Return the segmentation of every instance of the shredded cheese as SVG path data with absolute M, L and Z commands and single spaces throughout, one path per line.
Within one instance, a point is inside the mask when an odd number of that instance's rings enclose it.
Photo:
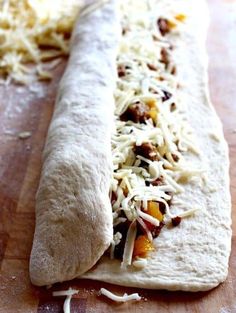
M 193 208 L 191 209 L 190 209 L 184 212 L 179 213 L 178 216 L 182 218 L 184 218 L 192 216 L 197 212 L 200 211 L 200 208 Z
M 129 295 L 125 293 L 123 296 L 119 296 L 115 294 L 104 288 L 101 288 L 100 290 L 100 294 L 101 294 L 112 300 L 116 302 L 124 302 L 136 300 L 134 301 L 140 301 L 141 299 L 141 298 L 138 293 L 134 293 Z
M 29 83 L 37 73 L 39 78 L 44 79 L 50 79 L 51 77 L 49 73 L 43 69 L 42 62 L 69 54 L 69 39 L 76 16 L 83 1 L 70 0 L 70 1 L 57 0 L 53 1 L 41 0 L 5 0 L 0 2 L 0 75 L 3 79 L 8 78 L 5 82 L 9 83 L 12 80 L 25 84 Z M 38 68 L 26 66 L 27 63 L 35 63 L 41 66 Z
M 53 294 L 53 296 L 66 296 L 66 298 L 64 302 L 63 309 L 64 313 L 70 313 L 70 305 L 71 299 L 73 295 L 78 294 L 79 291 L 77 290 L 75 290 L 71 288 L 67 289 L 69 290 L 58 291 L 54 291 Z
M 141 258 L 137 257 L 133 262 L 133 266 L 139 269 L 140 269 L 144 268 L 147 264 L 147 260 L 145 258 Z
M 27 131 L 22 131 L 24 132 L 20 132 L 18 135 L 18 138 L 21 139 L 29 139 L 27 138 L 31 137 L 32 133 L 31 135 L 31 132 Z
M 137 231 L 136 226 L 136 221 L 134 221 L 130 226 L 128 230 L 127 235 L 124 251 L 123 258 L 123 260 L 121 264 L 121 267 L 125 268 L 126 267 L 132 263 L 132 256 L 134 247 L 134 243 L 136 236 Z
M 143 212 L 139 209 L 137 209 L 137 211 L 139 215 L 142 219 L 147 221 L 155 226 L 157 226 L 157 228 L 160 224 L 160 222 L 155 218 Z
M 173 15 L 157 7 L 155 0 L 138 1 L 134 0 L 121 0 L 121 21 L 123 31 L 117 61 L 117 70 L 118 74 L 115 95 L 115 129 L 112 136 L 113 176 L 111 191 L 114 199 L 112 203 L 113 211 L 113 220 L 115 228 L 126 221 L 130 223 L 127 234 L 121 266 L 125 267 L 132 263 L 132 255 L 136 233 L 133 226 L 140 225 L 150 241 L 154 240 L 152 234 L 146 223 L 159 227 L 161 222 L 146 212 L 149 201 L 155 201 L 164 205 L 165 209 L 165 221 L 175 217 L 169 206 L 169 202 L 175 194 L 185 192 L 181 182 L 189 180 L 193 177 L 203 178 L 204 172 L 191 166 L 186 162 L 185 153 L 199 155 L 190 127 L 187 122 L 183 112 L 182 94 L 179 88 L 179 82 L 173 57 L 171 37 L 163 35 L 157 23 L 158 19 L 166 18 L 173 32 L 178 33 L 178 29 L 182 27 L 184 15 L 180 12 L 173 12 Z M 185 218 L 194 212 L 191 210 L 186 212 L 181 212 L 177 215 Z M 142 110 L 148 110 L 148 114 L 142 116 Z M 114 258 L 114 243 L 111 254 Z M 137 112 L 141 106 L 141 111 Z

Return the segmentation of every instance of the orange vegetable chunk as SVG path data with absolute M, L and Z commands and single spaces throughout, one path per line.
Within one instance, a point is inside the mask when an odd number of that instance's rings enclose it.
M 159 203 L 154 201 L 149 201 L 148 203 L 148 207 L 147 211 L 144 212 L 146 213 L 157 219 L 161 222 L 163 219 L 163 215 L 160 211 L 159 207 Z

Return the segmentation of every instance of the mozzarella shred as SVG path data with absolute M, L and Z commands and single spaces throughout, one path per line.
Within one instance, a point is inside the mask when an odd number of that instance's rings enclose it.
M 147 264 L 147 259 L 143 258 L 135 258 L 133 262 L 133 266 L 138 269 L 141 269 L 147 266 L 148 262 Z
M 190 209 L 184 212 L 179 213 L 178 216 L 182 218 L 185 218 L 193 216 L 196 212 L 200 211 L 200 208 L 193 208 L 191 209 Z
M 128 265 L 131 265 L 132 261 L 132 257 L 133 253 L 134 245 L 135 240 L 137 231 L 136 225 L 136 221 L 135 221 L 131 223 L 129 228 L 127 234 L 123 256 L 123 260 L 121 264 L 121 267 L 124 268 Z
M 63 305 L 63 309 L 64 313 L 68 313 L 72 312 L 70 310 L 70 304 L 72 296 L 78 294 L 79 291 L 77 290 L 75 290 L 71 288 L 67 289 L 69 290 L 55 291 L 53 292 L 53 296 L 66 296 L 66 298 Z
M 111 300 L 117 302 L 121 302 L 136 301 L 140 301 L 141 299 L 141 298 L 138 293 L 134 293 L 129 295 L 125 293 L 123 296 L 119 296 L 115 294 L 104 288 L 101 288 L 100 290 L 100 294 L 105 296 Z
M 115 111 L 115 128 L 112 135 L 113 177 L 110 192 L 113 211 L 114 234 L 119 230 L 121 237 L 126 236 L 124 245 L 124 238 L 117 243 L 113 242 L 111 254 L 115 258 L 118 250 L 123 248 L 122 268 L 132 264 L 132 255 L 136 238 L 142 232 L 150 242 L 157 237 L 164 223 L 175 216 L 171 211 L 170 202 L 174 196 L 185 191 L 180 181 L 203 180 L 204 171 L 191 166 L 186 156 L 192 155 L 197 158 L 199 154 L 191 128 L 184 114 L 184 102 L 173 54 L 172 33 L 176 36 L 184 25 L 185 13 L 176 11 L 171 13 L 158 5 L 158 0 L 121 0 L 121 15 L 122 35 L 117 58 L 117 82 L 114 94 L 116 106 Z M 191 216 L 192 210 L 180 212 L 176 215 L 183 217 Z
M 51 74 L 47 70 L 43 69 L 42 65 L 44 61 L 49 61 L 69 54 L 69 39 L 75 19 L 79 10 L 82 1 L 71 0 L 67 2 L 62 0 L 49 1 L 45 0 L 5 0 L 0 2 L 0 76 L 6 84 L 12 80 L 24 84 L 29 84 L 31 80 L 35 77 L 43 80 L 51 78 Z M 27 63 L 35 63 L 38 67 L 33 66 L 29 67 Z

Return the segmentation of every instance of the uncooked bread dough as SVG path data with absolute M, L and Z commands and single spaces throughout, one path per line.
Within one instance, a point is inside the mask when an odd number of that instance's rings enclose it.
M 65 73 L 60 84 L 54 113 L 48 134 L 44 152 L 42 173 L 36 200 L 36 226 L 30 262 L 30 275 L 32 283 L 36 285 L 46 285 L 72 279 L 90 269 L 109 246 L 112 239 L 112 213 L 110 201 L 108 196 L 112 171 L 112 165 L 110 145 L 111 130 L 113 123 L 113 112 L 114 106 L 113 91 L 115 86 L 116 70 L 116 52 L 120 31 L 115 0 L 111 0 L 106 4 L 89 13 L 80 17 L 75 27 L 72 40 L 70 59 Z

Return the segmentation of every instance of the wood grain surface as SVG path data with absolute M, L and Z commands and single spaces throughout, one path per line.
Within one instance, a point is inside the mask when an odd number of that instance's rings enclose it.
M 53 82 L 47 83 L 35 83 L 28 87 L 18 86 L 13 85 L 0 87 L 0 313 L 42 313 L 51 312 L 56 313 L 63 312 L 63 298 L 52 298 L 52 290 L 64 289 L 70 286 L 80 290 L 79 294 L 72 299 L 72 312 L 82 313 L 103 312 L 154 312 L 165 313 L 169 312 L 182 313 L 190 312 L 229 313 L 236 313 L 236 301 L 235 297 L 236 285 L 236 215 L 235 211 L 236 201 L 236 91 L 235 85 L 236 79 L 236 0 L 209 0 L 210 11 L 212 20 L 209 32 L 207 47 L 209 55 L 209 82 L 212 101 L 223 122 L 225 135 L 230 147 L 231 171 L 231 188 L 233 211 L 232 215 L 233 223 L 233 232 L 232 251 L 228 278 L 226 282 L 210 292 L 198 293 L 191 293 L 137 290 L 146 300 L 136 303 L 115 304 L 110 301 L 98 296 L 98 291 L 102 285 L 115 292 L 121 293 L 137 291 L 136 289 L 119 287 L 97 282 L 75 280 L 69 283 L 57 284 L 48 290 L 32 286 L 29 281 L 28 266 L 34 228 L 34 200 L 40 174 L 41 156 L 45 138 L 52 113 L 57 86 L 66 62 L 64 61 L 55 69 Z M 19 139 L 18 134 L 23 131 L 31 131 L 31 136 L 26 139 Z M 202 19 L 199 15 L 199 24 Z

